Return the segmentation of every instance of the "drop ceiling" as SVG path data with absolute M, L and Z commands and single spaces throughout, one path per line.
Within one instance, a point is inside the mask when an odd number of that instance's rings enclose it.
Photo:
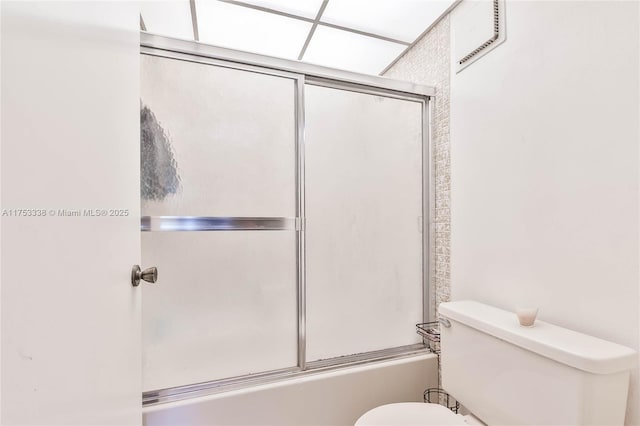
M 199 41 L 209 44 L 369 74 L 381 74 L 436 21 L 456 0 L 147 0 L 141 2 L 141 26 L 143 30 L 156 34 Z

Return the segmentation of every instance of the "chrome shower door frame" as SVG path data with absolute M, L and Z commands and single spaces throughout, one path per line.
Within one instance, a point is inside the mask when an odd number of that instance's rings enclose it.
M 306 84 L 419 102 L 422 106 L 422 233 L 423 321 L 428 321 L 432 315 L 430 308 L 430 281 L 432 266 L 432 182 L 430 122 L 432 99 L 435 94 L 434 88 L 403 81 L 356 73 L 208 45 L 193 41 L 181 40 L 142 32 L 141 37 L 141 54 L 205 64 L 292 79 L 295 86 L 295 147 L 296 163 L 295 180 L 296 218 L 280 217 L 258 218 L 226 217 L 142 217 L 141 231 L 223 231 L 237 230 L 278 231 L 296 231 L 297 298 L 298 302 L 297 311 L 297 366 L 254 374 L 143 392 L 143 405 L 146 406 L 186 399 L 296 377 L 303 375 L 376 361 L 405 357 L 428 352 L 426 345 L 419 344 L 404 346 L 309 363 L 306 359 L 306 292 L 305 273 L 306 269 L 305 236 L 305 130 L 304 89 Z

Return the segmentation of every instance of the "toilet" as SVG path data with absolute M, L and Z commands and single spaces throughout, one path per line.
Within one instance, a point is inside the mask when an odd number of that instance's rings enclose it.
M 514 313 L 473 301 L 444 302 L 439 306 L 441 341 L 441 371 L 443 388 L 460 402 L 471 414 L 463 416 L 437 404 L 409 402 L 384 405 L 368 411 L 357 420 L 355 426 L 480 425 L 624 425 L 630 371 L 636 367 L 637 355 L 633 349 L 537 320 L 533 327 L 521 327 Z

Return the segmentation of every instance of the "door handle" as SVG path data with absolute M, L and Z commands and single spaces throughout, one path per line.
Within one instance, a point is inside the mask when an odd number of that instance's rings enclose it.
M 131 273 L 131 284 L 135 287 L 139 286 L 141 279 L 147 282 L 152 283 L 156 283 L 158 275 L 157 268 L 153 267 L 146 268 L 145 270 L 141 270 L 140 265 L 133 265 Z

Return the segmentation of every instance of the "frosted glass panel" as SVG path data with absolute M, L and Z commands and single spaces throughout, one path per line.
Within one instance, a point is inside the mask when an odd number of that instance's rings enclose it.
M 233 231 L 229 232 L 147 232 L 142 234 L 142 265 L 157 265 L 160 279 L 156 285 L 146 284 L 142 285 L 143 295 L 143 386 L 145 391 L 171 387 L 295 366 L 297 362 L 297 327 L 296 245 L 294 232 L 280 231 Z
M 405 50 L 406 46 L 402 44 L 387 41 L 325 26 L 318 26 L 303 57 L 303 61 L 357 72 L 371 74 L 379 74 L 388 64 Z
M 323 2 L 323 0 L 297 0 L 293 1 L 289 0 L 240 0 L 241 3 L 244 3 L 258 6 L 268 8 L 287 13 L 305 17 L 314 19 L 318 13 Z
M 420 224 L 422 213 L 422 108 L 421 103 L 308 85 L 305 89 L 306 123 L 306 213 L 307 359 L 311 361 L 419 343 L 420 339 L 415 332 L 415 324 L 422 320 L 422 236 Z
M 290 59 L 297 59 L 312 25 L 312 23 L 223 2 L 208 0 L 196 0 L 196 4 L 200 41 L 208 44 Z
M 145 0 L 138 3 L 140 7 L 140 13 L 145 25 L 147 31 L 151 33 L 186 39 L 193 40 L 193 27 L 189 0 Z
M 295 80 L 262 74 L 172 59 L 141 55 L 141 123 L 142 165 L 141 199 L 143 215 L 242 216 L 295 216 Z
M 454 1 L 450 0 L 405 0 L 401 1 L 395 0 L 330 0 L 322 16 L 322 21 L 389 37 L 411 43 L 435 21 L 439 18 Z

